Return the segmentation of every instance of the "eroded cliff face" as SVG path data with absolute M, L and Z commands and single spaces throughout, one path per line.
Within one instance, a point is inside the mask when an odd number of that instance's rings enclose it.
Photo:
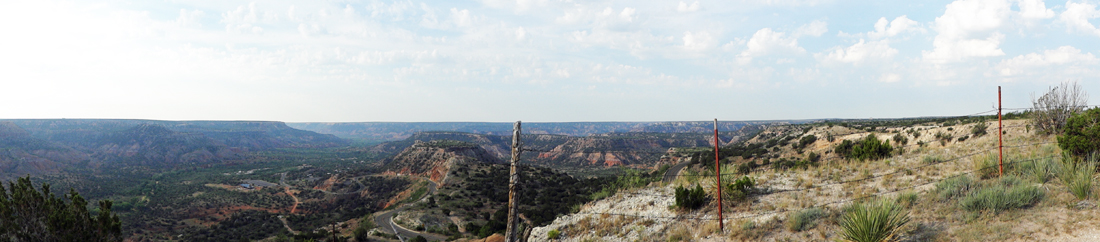
M 543 167 L 579 169 L 603 169 L 621 166 L 648 169 L 654 168 L 667 164 L 675 164 L 679 160 L 663 158 L 671 148 L 684 147 L 714 147 L 713 133 L 609 133 L 581 137 L 545 134 L 527 134 L 522 137 L 524 151 L 521 158 L 523 163 Z M 406 147 L 411 147 L 413 142 L 432 142 L 449 140 L 465 142 L 479 147 L 490 155 L 504 161 L 511 160 L 511 137 L 457 132 L 423 132 L 412 135 L 408 140 L 386 143 L 375 146 L 372 150 L 380 152 L 395 152 Z M 756 133 L 759 127 L 753 126 L 733 132 L 720 133 L 720 146 L 738 142 Z
M 503 163 L 500 159 L 479 146 L 467 143 L 446 145 L 439 142 L 418 142 L 404 150 L 386 163 L 385 170 L 403 175 L 418 176 L 427 178 L 437 183 L 442 183 L 449 171 L 456 166 L 479 163 Z
M 65 146 L 59 145 L 30 136 L 29 132 L 11 122 L 0 122 L 0 179 L 6 180 L 18 176 L 49 174 L 54 173 L 72 165 L 71 163 L 88 160 L 89 156 Z

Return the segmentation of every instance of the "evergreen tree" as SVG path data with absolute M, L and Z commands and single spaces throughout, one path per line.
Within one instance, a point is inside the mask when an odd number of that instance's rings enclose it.
M 108 200 L 99 201 L 99 210 L 97 215 L 93 216 L 87 209 L 87 201 L 74 190 L 64 195 L 64 199 L 56 196 L 51 192 L 49 184 L 42 184 L 41 191 L 34 189 L 29 177 L 22 177 L 13 182 L 9 182 L 6 190 L 0 183 L 0 241 L 87 241 L 91 242 L 106 241 L 121 241 L 121 224 L 118 216 L 111 213 L 112 202 Z

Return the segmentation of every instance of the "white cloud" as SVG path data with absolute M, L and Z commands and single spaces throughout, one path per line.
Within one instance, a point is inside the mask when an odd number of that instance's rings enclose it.
M 1086 2 L 1078 3 L 1068 1 L 1065 6 L 1066 10 L 1060 15 L 1060 20 L 1067 25 L 1067 31 L 1075 31 L 1086 34 L 1100 36 L 1100 29 L 1090 23 L 1088 20 L 1100 17 L 1100 10 L 1097 10 L 1097 6 Z
M 772 54 L 789 54 L 794 53 L 798 54 L 806 52 L 799 46 L 796 38 L 786 36 L 784 32 L 778 32 L 774 31 L 769 28 L 763 28 L 755 33 L 746 43 L 746 49 L 737 56 L 737 60 L 739 64 L 748 64 L 754 58 Z
M 680 1 L 678 5 L 677 10 L 679 12 L 693 12 L 698 11 L 701 9 L 700 5 L 698 1 L 696 1 L 689 5 L 686 3 L 682 1 Z
M 525 39 L 527 34 L 526 30 L 522 27 L 520 27 L 515 30 L 515 36 L 517 40 L 521 40 L 521 41 Z
M 709 50 L 713 48 L 717 45 L 717 40 L 713 37 L 707 32 L 697 32 L 693 33 L 689 31 L 690 32 L 685 32 L 683 38 L 682 36 L 684 50 L 693 51 L 702 51 Z
M 321 26 L 317 24 L 312 24 L 308 25 L 304 23 L 302 23 L 297 27 L 298 33 L 305 37 L 315 36 L 320 34 L 324 34 L 327 32 L 326 29 Z
M 887 60 L 893 58 L 898 52 L 898 50 L 890 47 L 887 41 L 883 40 L 866 42 L 861 38 L 859 42 L 846 48 L 840 48 L 826 54 L 816 54 L 818 58 L 826 62 L 836 62 L 853 64 L 858 66 L 868 62 Z
M 1047 50 L 1042 53 L 1031 53 L 1004 60 L 997 65 L 995 69 L 1000 76 L 1008 76 L 1034 74 L 1035 69 L 1049 66 L 1064 65 L 1074 66 L 1077 65 L 1096 65 L 1100 60 L 1091 53 L 1082 53 L 1081 50 L 1071 46 L 1062 46 L 1052 50 Z
M 634 20 L 634 16 L 636 12 L 636 9 L 627 7 L 622 10 L 619 15 L 620 17 L 628 22 L 632 22 Z
M 1031 20 L 1046 19 L 1051 18 L 1055 15 L 1052 9 L 1046 9 L 1045 3 L 1041 0 L 1019 0 L 1018 4 L 1020 16 L 1026 19 Z
M 583 6 L 574 6 L 576 7 L 563 10 L 563 14 L 555 19 L 556 23 L 570 25 L 586 25 L 592 28 L 622 30 L 627 29 L 638 17 L 636 9 L 628 7 L 618 11 L 610 7 L 606 7 L 601 10 L 597 10 L 598 8 Z
M 257 9 L 255 2 L 249 4 L 247 8 L 244 6 L 240 6 L 236 9 L 222 14 L 222 22 L 226 24 L 226 31 L 230 33 L 241 33 L 250 32 L 254 34 L 262 34 L 264 29 L 256 24 L 266 21 L 271 21 L 277 18 L 276 15 L 262 12 Z
M 175 23 L 180 27 L 201 27 L 201 23 L 198 22 L 198 19 L 204 15 L 203 11 L 197 10 L 189 11 L 185 9 L 181 9 L 179 17 L 176 19 Z
M 813 36 L 818 37 L 827 32 L 828 30 L 826 22 L 819 20 L 815 20 L 810 23 L 802 26 L 795 30 L 792 35 L 796 38 L 803 36 Z
M 525 12 L 529 10 L 541 7 L 546 7 L 550 5 L 550 0 L 483 0 L 479 2 L 481 2 L 486 5 L 494 8 L 505 9 L 510 9 L 517 13 Z
M 875 30 L 867 33 L 867 36 L 873 39 L 880 39 L 889 37 L 893 37 L 899 34 L 907 32 L 925 32 L 918 22 L 907 18 L 907 16 L 903 15 L 895 18 L 893 21 L 889 21 L 884 17 L 880 18 L 874 25 Z
M 935 19 L 935 29 L 938 33 L 933 42 L 934 49 L 930 51 L 922 51 L 924 60 L 933 63 L 944 63 L 955 62 L 974 57 L 986 57 L 1001 56 L 1006 54 L 998 47 L 1005 36 L 996 30 L 1001 28 L 1011 12 L 1008 2 L 1004 0 L 958 0 L 947 5 L 945 14 Z
M 373 2 L 366 7 L 371 18 L 393 21 L 399 21 L 415 19 L 418 15 L 417 11 L 418 7 L 410 1 L 398 1 L 388 4 L 381 2 Z M 288 15 L 293 15 L 293 7 Z
M 450 9 L 452 16 L 452 18 L 456 26 L 463 27 L 469 27 L 473 25 L 474 19 L 471 15 L 468 9 L 459 10 L 455 8 Z
M 901 76 L 897 74 L 893 73 L 884 73 L 879 79 L 880 82 L 892 83 L 897 82 L 901 80 Z

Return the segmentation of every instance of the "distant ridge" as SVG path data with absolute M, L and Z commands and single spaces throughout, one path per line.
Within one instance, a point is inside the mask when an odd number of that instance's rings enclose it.
M 91 169 L 102 167 L 137 166 L 153 169 L 168 169 L 209 165 L 229 160 L 240 160 L 250 151 L 280 148 L 317 148 L 346 146 L 350 142 L 335 136 L 294 129 L 281 122 L 251 121 L 178 121 L 91 119 L 17 119 L 13 120 L 0 120 L 0 179 L 18 176 L 56 173 L 68 168 Z
M 315 123 L 287 123 L 289 127 L 325 134 L 331 134 L 342 138 L 376 142 L 404 140 L 419 132 L 434 131 L 450 131 L 479 134 L 498 135 L 511 135 L 513 123 L 493 122 L 366 122 L 329 123 L 313 122 Z M 524 134 L 546 134 L 576 136 L 587 136 L 597 134 L 637 132 L 652 133 L 711 133 L 714 127 L 712 121 L 671 121 L 669 122 L 523 122 L 523 130 Z M 720 131 L 736 131 L 747 125 L 757 125 L 783 123 L 805 123 L 813 120 L 802 120 L 798 121 L 718 121 L 718 127 Z

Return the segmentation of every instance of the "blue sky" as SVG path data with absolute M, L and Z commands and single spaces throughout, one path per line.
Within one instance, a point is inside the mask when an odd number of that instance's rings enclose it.
M 6 34 L 0 40 L 0 118 L 127 118 L 181 120 L 271 120 L 297 122 L 412 121 L 524 121 L 531 122 L 600 121 L 760 120 L 827 118 L 876 118 L 963 115 L 994 109 L 997 85 L 1004 87 L 1004 105 L 1009 108 L 1028 107 L 1030 97 L 1064 81 L 1078 81 L 1088 93 L 1100 94 L 1100 8 L 1100 1 L 978 0 L 938 1 L 847 1 L 807 0 L 731 1 L 598 1 L 508 0 L 458 1 L 41 1 L 0 2 L 0 22 Z

